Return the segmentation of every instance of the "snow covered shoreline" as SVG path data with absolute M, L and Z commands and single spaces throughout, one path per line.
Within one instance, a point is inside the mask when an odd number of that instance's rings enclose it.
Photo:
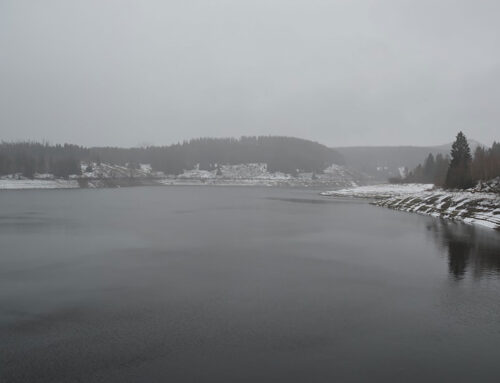
M 80 187 L 78 181 L 74 180 L 70 180 L 56 179 L 52 180 L 32 179 L 22 179 L 18 180 L 10 179 L 0 179 L 0 190 L 12 190 L 35 189 L 75 189 Z
M 325 196 L 368 198 L 373 199 L 372 204 L 397 210 L 422 214 L 443 218 L 462 221 L 466 223 L 479 225 L 494 229 L 500 230 L 500 194 L 477 192 L 473 190 L 461 191 L 448 191 L 440 189 L 434 189 L 432 184 L 403 184 L 399 185 L 384 184 L 332 191 L 320 193 Z
M 137 186 L 194 186 L 201 185 L 236 186 L 279 186 L 302 187 L 323 187 L 342 188 L 356 186 L 360 180 L 360 176 L 342 166 L 333 164 L 327 168 L 320 174 L 309 172 L 298 173 L 294 175 L 269 171 L 266 164 L 254 163 L 230 165 L 222 165 L 211 171 L 199 169 L 199 165 L 178 175 L 169 175 L 153 170 L 149 164 L 139 164 L 139 166 L 131 167 L 101 163 L 81 163 L 81 175 L 71 175 L 66 179 L 57 179 L 51 174 L 35 174 L 33 179 L 28 179 L 19 174 L 4 176 L 0 178 L 0 189 L 44 189 L 89 188 L 107 188 Z
M 413 194 L 431 190 L 435 185 L 430 184 L 378 184 L 374 185 L 370 185 L 323 192 L 319 193 L 324 196 L 328 196 L 366 198 L 372 198 L 376 199 Z
M 86 178 L 65 180 L 65 179 L 44 180 L 36 179 L 28 179 L 12 180 L 0 179 L 0 190 L 56 189 L 83 189 L 114 188 L 140 186 L 235 186 L 256 186 L 279 187 L 342 187 L 351 186 L 352 182 L 345 182 L 341 180 L 310 180 L 298 178 L 289 178 L 285 179 L 273 178 L 225 178 L 221 177 L 213 178 L 197 178 L 165 177 L 163 178 L 108 178 L 92 179 Z

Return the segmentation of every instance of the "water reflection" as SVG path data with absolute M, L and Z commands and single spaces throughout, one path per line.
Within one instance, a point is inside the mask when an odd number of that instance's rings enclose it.
M 459 223 L 449 222 L 436 220 L 427 226 L 427 228 L 440 248 L 447 253 L 449 272 L 450 276 L 456 280 L 460 280 L 469 274 L 475 279 L 479 279 L 490 276 L 500 277 L 500 233 L 490 230 Z

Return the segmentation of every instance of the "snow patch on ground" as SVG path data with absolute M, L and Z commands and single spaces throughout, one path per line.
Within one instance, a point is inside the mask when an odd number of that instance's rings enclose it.
M 408 195 L 430 190 L 435 186 L 431 184 L 380 184 L 376 185 L 370 185 L 331 191 L 322 192 L 321 195 L 328 196 L 345 196 L 363 198 L 383 198 L 395 196 Z
M 186 170 L 181 174 L 177 176 L 168 176 L 158 182 L 167 185 L 239 185 L 244 186 L 249 185 L 272 186 L 300 186 L 304 187 L 321 186 L 343 187 L 352 186 L 356 186 L 359 181 L 359 177 L 342 166 L 336 165 L 332 165 L 325 169 L 323 173 L 302 172 L 294 176 L 280 172 L 273 172 L 269 171 L 266 163 L 246 163 L 248 164 L 219 165 L 215 170 L 200 170 L 198 166 L 191 170 Z
M 164 173 L 153 171 L 150 164 L 139 164 L 137 168 L 133 167 L 103 163 L 87 162 L 82 162 L 81 165 L 82 176 L 75 176 L 75 177 L 87 179 L 110 179 L 141 178 L 164 177 Z
M 70 189 L 79 187 L 78 181 L 74 180 L 58 180 L 28 179 L 0 179 L 0 189 L 16 190 L 17 189 Z

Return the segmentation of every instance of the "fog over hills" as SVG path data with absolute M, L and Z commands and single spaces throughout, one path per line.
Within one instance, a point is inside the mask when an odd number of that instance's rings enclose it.
M 422 162 L 429 154 L 438 155 L 436 154 L 449 155 L 452 146 L 452 142 L 446 144 L 433 146 L 363 146 L 339 147 L 333 148 L 342 155 L 347 166 L 357 171 L 362 172 L 378 180 L 384 181 L 391 177 L 400 175 L 400 168 L 405 168 L 412 169 Z M 479 146 L 485 146 L 475 140 L 470 139 L 469 143 L 472 153 Z

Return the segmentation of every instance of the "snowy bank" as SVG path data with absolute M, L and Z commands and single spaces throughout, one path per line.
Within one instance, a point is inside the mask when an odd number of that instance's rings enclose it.
M 435 186 L 431 184 L 380 184 L 376 185 L 370 185 L 324 192 L 320 193 L 321 195 L 328 196 L 367 198 L 384 198 L 398 196 L 408 195 L 425 191 L 430 190 Z
M 402 211 L 419 213 L 447 219 L 459 220 L 467 223 L 480 225 L 494 229 L 500 230 L 500 195 L 495 193 L 476 192 L 475 190 L 461 191 L 447 191 L 440 189 L 433 189 L 433 185 L 423 184 L 379 185 L 367 186 L 320 193 L 326 196 L 346 196 L 375 199 L 373 205 L 385 207 Z
M 69 180 L 56 179 L 53 174 L 36 174 L 33 180 L 27 179 L 20 174 L 5 176 L 0 179 L 0 189 L 21 189 L 76 188 L 106 188 L 136 186 L 206 185 L 272 186 L 309 187 L 322 187 L 341 188 L 357 186 L 363 179 L 360 175 L 340 165 L 332 165 L 326 168 L 323 173 L 299 172 L 294 175 L 269 171 L 265 163 L 254 163 L 227 165 L 221 164 L 212 170 L 201 170 L 197 164 L 194 169 L 186 170 L 177 175 L 169 175 L 153 170 L 150 164 L 140 164 L 132 166 L 125 166 L 91 162 L 83 162 L 81 166 L 81 175 L 69 175 Z
M 56 179 L 52 180 L 32 179 L 0 179 L 0 190 L 3 189 L 13 190 L 22 189 L 67 189 L 78 188 L 80 187 L 78 181 L 74 180 L 66 180 Z

